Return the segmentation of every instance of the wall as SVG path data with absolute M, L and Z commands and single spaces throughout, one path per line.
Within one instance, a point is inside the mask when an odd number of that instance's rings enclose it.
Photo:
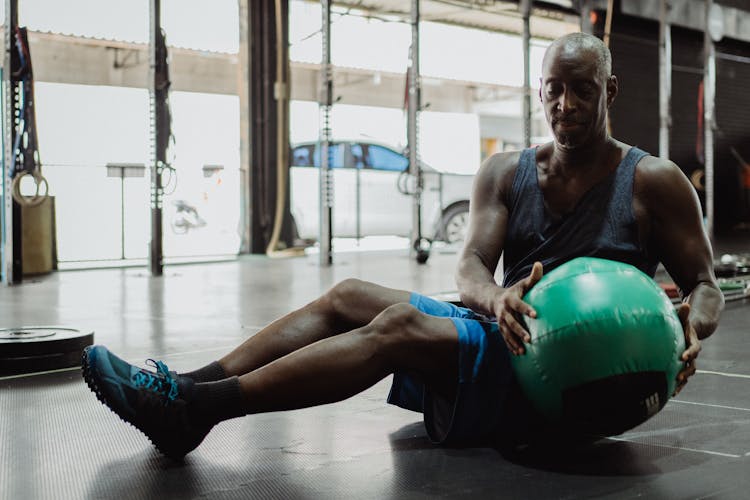
M 718 234 L 730 233 L 738 224 L 750 221 L 750 211 L 745 205 L 741 182 L 742 166 L 732 153 L 732 148 L 750 163 L 750 93 L 746 91 L 750 76 L 750 44 L 726 39 L 716 44 L 717 59 L 716 90 L 715 178 L 715 227 Z M 621 92 L 611 110 L 612 135 L 625 142 L 636 145 L 654 154 L 658 154 L 659 110 L 658 101 L 658 23 L 619 14 L 614 17 L 610 48 L 613 56 L 613 73 L 619 77 Z M 670 136 L 670 157 L 689 177 L 695 170 L 703 168 L 702 149 L 702 134 L 699 128 L 699 86 L 702 80 L 703 64 L 703 32 L 672 27 L 672 124 Z M 600 22 L 595 28 L 596 35 L 602 36 L 602 26 Z

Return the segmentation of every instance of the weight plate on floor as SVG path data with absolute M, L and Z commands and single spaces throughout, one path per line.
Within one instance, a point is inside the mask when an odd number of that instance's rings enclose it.
M 34 326 L 30 327 L 0 328 L 0 375 L 14 374 L 49 370 L 75 366 L 80 363 L 80 359 L 83 349 L 93 343 L 94 331 L 56 326 Z
M 46 328 L 40 328 L 38 329 L 0 329 L 0 341 L 6 340 L 21 341 L 55 336 L 58 331 Z

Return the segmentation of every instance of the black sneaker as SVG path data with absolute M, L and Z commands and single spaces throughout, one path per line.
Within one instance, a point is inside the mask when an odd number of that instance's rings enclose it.
M 195 419 L 191 419 L 188 411 L 189 403 L 194 383 L 191 379 L 177 376 L 176 372 L 170 372 L 165 364 L 159 361 L 148 360 L 157 371 L 152 372 L 129 364 L 113 354 L 105 346 L 97 345 L 88 347 L 84 350 L 82 362 L 83 377 L 91 390 L 96 394 L 97 398 L 121 418 L 143 432 L 161 453 L 175 460 L 180 460 L 201 443 L 212 427 L 210 424 L 196 423 Z

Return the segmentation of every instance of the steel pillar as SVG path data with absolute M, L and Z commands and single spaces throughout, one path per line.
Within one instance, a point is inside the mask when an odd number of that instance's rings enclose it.
M 659 140 L 659 156 L 664 159 L 668 159 L 670 148 L 671 108 L 672 78 L 671 80 L 672 64 L 671 27 L 668 20 L 671 4 L 670 0 L 661 0 L 659 31 L 659 113 L 660 117 Z
M 18 0 L 5 0 L 5 7 L 3 81 L 4 109 L 3 138 L 4 142 L 3 171 L 2 242 L 2 280 L 5 284 L 10 285 L 21 283 L 22 279 L 22 256 L 21 207 L 13 199 L 11 192 L 13 173 L 11 169 L 11 159 L 16 153 L 14 146 L 16 140 L 20 109 L 19 102 L 18 82 L 13 75 L 13 68 L 18 67 L 18 61 L 15 43 L 18 24 Z
M 240 112 L 240 220 L 239 224 L 240 242 L 239 253 L 246 254 L 251 253 L 251 212 L 252 214 L 250 183 L 251 174 L 251 132 L 252 128 L 251 103 L 251 88 L 252 82 L 250 54 L 251 44 L 249 5 L 254 0 L 239 0 L 239 34 L 240 38 L 238 59 L 239 77 L 238 89 Z
M 243 79 L 248 78 L 249 98 L 248 122 L 245 128 L 248 134 L 240 139 L 248 146 L 248 164 L 247 177 L 250 213 L 247 219 L 249 223 L 249 251 L 255 254 L 266 254 L 274 237 L 279 187 L 279 183 L 284 183 L 285 197 L 279 239 L 284 242 L 287 248 L 293 245 L 289 204 L 288 175 L 279 177 L 279 163 L 286 162 L 282 167 L 288 169 L 288 161 L 280 159 L 279 148 L 288 148 L 287 126 L 280 121 L 289 113 L 279 111 L 281 106 L 288 106 L 288 90 L 277 79 L 279 59 L 284 67 L 288 61 L 288 2 L 284 0 L 279 1 L 281 14 L 276 13 L 277 5 L 275 0 L 249 0 L 247 6 L 247 41 L 246 60 L 242 60 Z M 281 23 L 281 44 L 277 39 L 278 22 Z M 279 58 L 278 50 L 284 51 Z M 283 67 L 281 72 L 287 72 L 287 68 Z
M 410 21 L 411 25 L 411 45 L 409 54 L 408 79 L 407 138 L 410 174 L 415 178 L 415 188 L 413 193 L 412 216 L 412 232 L 411 237 L 412 247 L 415 252 L 417 262 L 425 263 L 429 256 L 429 246 L 424 244 L 425 240 L 422 230 L 421 209 L 423 182 L 422 170 L 419 158 L 418 129 L 419 112 L 421 108 L 420 44 L 420 34 L 419 30 L 420 14 L 420 0 L 412 0 Z
M 715 75 L 716 63 L 714 43 L 709 30 L 710 22 L 710 14 L 713 4 L 713 0 L 705 0 L 706 22 L 704 33 L 704 72 L 703 76 L 704 92 L 704 135 L 705 177 L 705 204 L 706 232 L 709 238 L 713 243 L 714 231 L 714 162 L 715 92 L 716 79 Z
M 532 0 L 521 0 L 520 7 L 523 20 L 523 34 L 522 38 L 523 44 L 523 86 L 524 90 L 523 97 L 524 146 L 525 148 L 529 148 L 531 144 L 531 97 L 530 74 L 530 17 Z
M 581 32 L 589 34 L 593 34 L 593 26 L 591 21 L 592 7 L 592 0 L 580 0 L 579 6 L 580 16 L 580 28 Z
M 331 113 L 333 102 L 333 79 L 331 59 L 331 6 L 332 0 L 322 0 L 322 24 L 321 28 L 322 38 L 322 55 L 320 77 L 319 113 L 320 120 L 319 133 L 319 147 L 321 156 L 319 180 L 319 199 L 320 213 L 319 234 L 320 266 L 331 266 L 333 259 L 332 250 L 333 204 L 334 204 L 332 167 L 332 147 Z
M 150 199 L 151 209 L 151 238 L 149 248 L 149 265 L 152 276 L 161 276 L 163 272 L 163 231 L 162 227 L 163 211 L 163 198 L 162 175 L 164 169 L 167 165 L 167 150 L 171 133 L 169 113 L 167 102 L 170 83 L 168 73 L 168 69 L 166 41 L 161 26 L 161 0 L 150 0 L 149 81 L 151 148 L 151 195 Z

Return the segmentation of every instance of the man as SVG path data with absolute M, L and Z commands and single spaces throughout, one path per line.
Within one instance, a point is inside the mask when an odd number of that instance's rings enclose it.
M 628 262 L 652 275 L 661 260 L 687 298 L 678 311 L 686 337 L 685 366 L 678 376 L 678 391 L 694 373 L 700 342 L 714 331 L 724 302 L 713 275 L 711 249 L 704 233 L 698 200 L 689 182 L 673 163 L 649 155 L 607 136 L 607 112 L 619 89 L 608 50 L 597 38 L 579 33 L 557 39 L 545 53 L 540 95 L 555 142 L 518 153 L 498 154 L 485 161 L 477 175 L 471 206 L 470 228 L 457 270 L 457 282 L 466 310 L 416 294 L 354 280 L 343 281 L 314 302 L 275 321 L 220 360 L 190 373 L 176 374 L 157 361 L 155 373 L 129 365 L 99 345 L 85 351 L 83 363 L 84 377 L 100 399 L 121 417 L 143 431 L 163 454 L 179 459 L 197 446 L 218 421 L 253 413 L 293 409 L 338 401 L 359 393 L 390 374 L 395 374 L 389 402 L 423 412 L 428 435 L 436 442 L 466 442 L 497 434 L 523 410 L 509 363 L 509 353 L 520 355 L 529 339 L 520 317 L 537 313 L 520 298 L 542 277 L 542 272 L 583 254 Z M 504 258 L 504 283 L 499 287 L 492 276 L 502 254 Z

